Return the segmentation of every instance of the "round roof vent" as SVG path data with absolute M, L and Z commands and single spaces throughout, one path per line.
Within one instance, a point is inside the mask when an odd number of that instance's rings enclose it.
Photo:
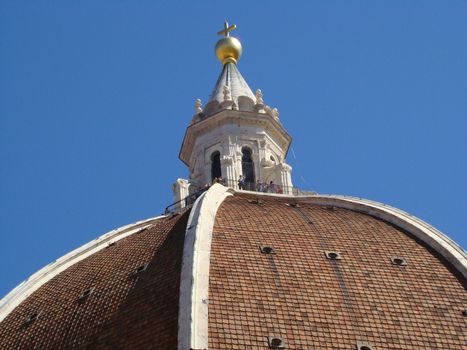
M 268 336 L 268 344 L 270 349 L 284 349 L 285 347 L 285 343 L 281 337 L 272 336 Z

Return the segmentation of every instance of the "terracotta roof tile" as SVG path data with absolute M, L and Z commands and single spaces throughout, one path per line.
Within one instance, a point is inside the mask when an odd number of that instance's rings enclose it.
M 299 207 L 285 206 L 292 200 L 282 197 L 262 197 L 263 204 L 248 203 L 253 195 L 237 194 L 226 199 L 218 211 L 213 234 L 211 257 L 209 295 L 209 344 L 211 349 L 268 349 L 267 336 L 283 337 L 287 349 L 355 349 L 358 341 L 369 343 L 376 349 L 399 349 L 442 348 L 461 349 L 465 342 L 465 319 L 462 315 L 466 296 L 461 279 L 433 252 L 402 230 L 376 218 L 346 209 L 320 207 L 301 198 Z M 343 256 L 341 260 L 326 259 L 324 251 L 338 251 Z M 391 256 L 404 257 L 407 266 L 396 266 L 391 261 Z M 275 254 L 264 254 L 258 249 L 262 245 L 269 245 L 275 248 Z
M 268 349 L 268 337 L 282 337 L 286 349 L 356 349 L 358 342 L 370 344 L 376 349 L 414 349 L 437 348 L 461 349 L 465 342 L 465 283 L 442 258 L 401 229 L 368 215 L 346 209 L 318 206 L 309 199 L 293 199 L 282 197 L 262 197 L 259 204 L 248 202 L 256 196 L 238 193 L 225 199 L 216 216 L 211 249 L 209 292 L 209 349 Z M 0 348 L 29 349 L 35 348 L 60 349 L 86 348 L 101 349 L 143 348 L 172 349 L 177 348 L 178 309 L 182 252 L 188 212 L 179 216 L 161 219 L 142 232 L 129 236 L 77 263 L 47 282 L 16 308 L 0 325 Z M 405 258 L 406 265 L 400 266 L 393 263 L 392 257 Z M 329 251 L 340 253 L 340 260 L 330 259 Z M 24 320 L 34 312 L 39 316 L 27 324 Z M 88 288 L 93 288 L 89 295 L 79 299 Z M 147 264 L 146 269 L 138 274 L 134 271 Z M 270 246 L 274 251 L 261 250 L 261 246 Z
M 158 220 L 147 229 L 129 236 L 75 264 L 43 285 L 15 309 L 0 325 L 0 349 L 58 349 L 91 348 L 95 349 L 142 348 L 147 349 L 176 348 L 177 340 L 179 284 L 184 235 L 188 213 L 171 219 L 165 218 Z M 31 312 L 40 312 L 38 319 L 28 324 L 23 323 Z M 83 292 L 92 287 L 93 291 L 85 300 L 79 301 L 79 297 Z M 147 263 L 147 270 L 138 274 L 134 274 L 136 268 Z

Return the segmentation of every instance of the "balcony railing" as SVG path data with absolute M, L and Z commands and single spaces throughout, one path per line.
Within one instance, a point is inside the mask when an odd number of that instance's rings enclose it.
M 213 180 L 213 184 L 218 183 L 225 186 L 240 190 L 265 193 L 292 195 L 296 196 L 305 195 L 312 195 L 317 193 L 313 191 L 308 191 L 295 187 L 288 187 L 279 185 L 272 182 L 267 183 L 261 182 L 236 181 L 234 180 L 221 178 Z M 173 213 L 185 207 L 192 205 L 201 194 L 211 187 L 208 183 L 205 187 L 198 188 L 191 194 L 184 198 L 166 207 L 164 214 Z
M 276 184 L 272 181 L 268 183 L 259 181 L 255 182 L 242 181 L 238 181 L 229 179 L 223 179 L 221 178 L 212 182 L 214 183 L 219 183 L 226 186 L 241 190 L 257 192 L 268 193 L 280 194 L 293 195 L 310 195 L 317 193 L 313 191 L 306 191 L 296 187 L 288 186 L 284 186 Z
M 196 191 L 182 199 L 178 201 L 171 204 L 165 208 L 164 214 L 167 214 L 175 212 L 181 209 L 189 206 L 193 204 L 200 195 L 207 190 L 211 186 L 205 186 L 207 187 L 197 189 Z

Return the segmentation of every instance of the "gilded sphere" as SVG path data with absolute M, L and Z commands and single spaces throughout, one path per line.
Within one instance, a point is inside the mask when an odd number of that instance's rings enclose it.
M 242 46 L 240 42 L 237 38 L 233 37 L 224 37 L 218 41 L 215 47 L 215 51 L 218 58 L 223 64 L 230 62 L 237 63 L 242 53 Z

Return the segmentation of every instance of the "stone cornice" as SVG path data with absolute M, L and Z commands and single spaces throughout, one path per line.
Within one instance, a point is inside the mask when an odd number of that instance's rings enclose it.
M 244 125 L 261 127 L 268 132 L 273 139 L 277 140 L 279 145 L 283 150 L 285 155 L 287 154 L 292 138 L 277 120 L 266 114 L 254 112 L 226 110 L 223 110 L 189 126 L 186 130 L 181 149 L 178 157 L 188 166 L 192 154 L 195 143 L 197 137 L 215 128 L 217 128 L 223 125 L 234 124 L 239 124 L 239 122 Z

